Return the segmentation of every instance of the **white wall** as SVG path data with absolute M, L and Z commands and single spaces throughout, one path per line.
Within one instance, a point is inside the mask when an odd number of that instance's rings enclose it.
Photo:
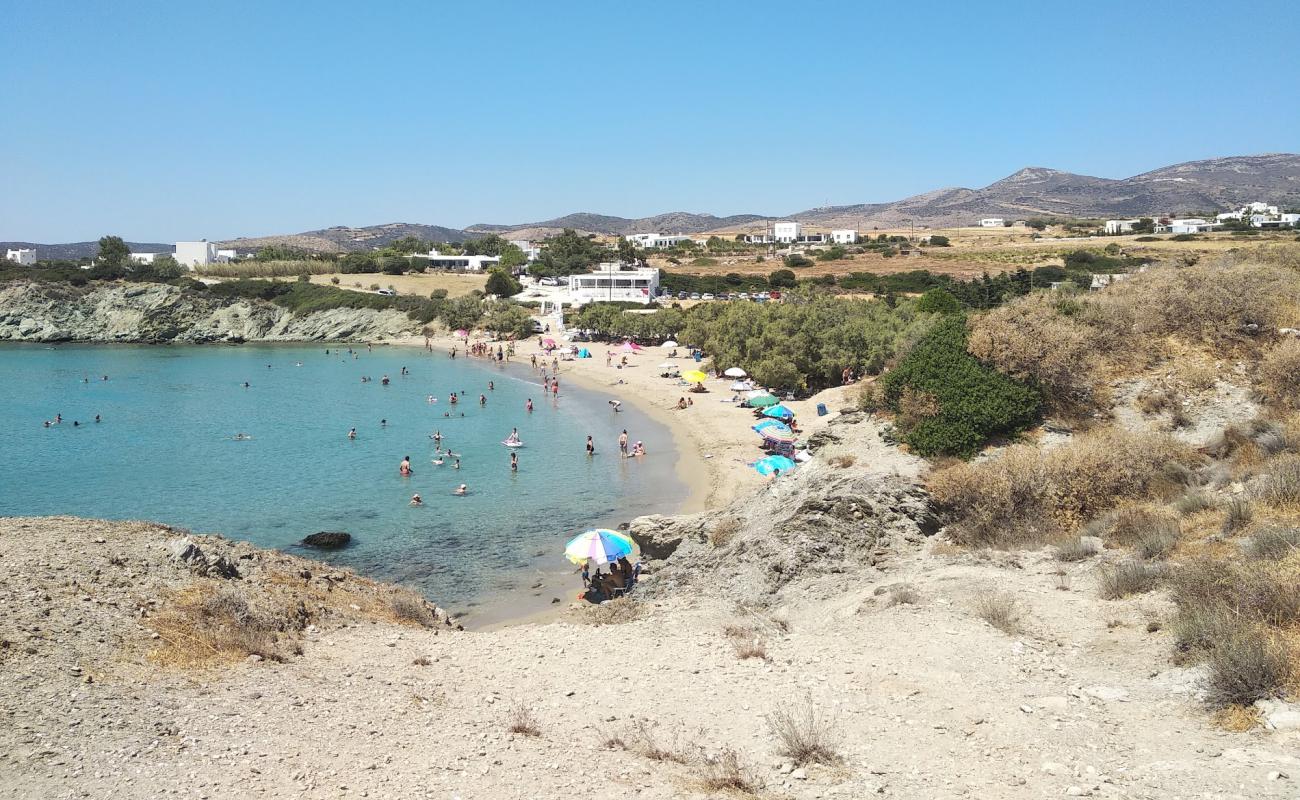
M 218 260 L 216 245 L 205 240 L 196 241 L 177 242 L 175 258 L 179 264 L 192 268 L 199 266 L 204 266 L 214 263 Z
M 858 232 L 855 230 L 845 230 L 833 230 L 831 233 L 832 240 L 836 243 L 843 244 L 853 244 L 858 242 Z
M 35 248 L 21 248 L 19 249 L 11 249 L 6 251 L 6 260 L 11 261 L 23 266 L 31 266 L 35 264 L 37 260 Z
M 796 222 L 779 222 L 774 224 L 773 229 L 773 234 L 776 241 L 783 242 L 792 242 L 797 240 L 802 234 L 802 227 L 800 223 Z

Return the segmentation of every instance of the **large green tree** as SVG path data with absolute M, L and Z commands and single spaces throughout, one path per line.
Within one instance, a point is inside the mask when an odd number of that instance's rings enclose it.
M 522 291 L 522 285 L 503 269 L 493 269 L 489 271 L 485 287 L 485 292 L 503 298 L 510 297 Z
M 108 267 L 123 267 L 129 263 L 130 249 L 121 237 L 109 235 L 101 238 L 98 243 L 99 247 L 97 262 L 101 265 Z

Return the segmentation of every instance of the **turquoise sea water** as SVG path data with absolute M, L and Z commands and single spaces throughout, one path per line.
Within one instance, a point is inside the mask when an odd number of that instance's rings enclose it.
M 528 566 L 562 567 L 562 542 L 577 531 L 676 506 L 684 491 L 674 474 L 669 431 L 632 410 L 614 414 L 603 396 L 562 384 L 558 401 L 547 398 L 526 360 L 504 367 L 415 348 L 358 348 L 355 359 L 343 348 L 323 346 L 8 346 L 0 348 L 0 515 L 66 514 L 115 519 L 149 519 L 292 551 L 304 535 L 321 530 L 349 531 L 355 544 L 334 554 L 310 553 L 366 574 L 415 586 L 443 604 L 460 603 L 492 593 Z M 645 459 L 619 459 L 616 437 L 624 426 L 651 451 Z M 432 466 L 435 429 L 461 458 L 462 469 Z M 514 426 L 520 431 L 519 472 L 510 471 L 510 449 L 500 445 Z M 399 461 L 410 455 L 414 476 L 400 477 Z M 597 457 L 585 457 L 585 436 L 595 436 Z M 468 497 L 453 497 L 450 491 L 462 481 L 471 488 Z M 418 490 L 426 506 L 410 507 L 407 501 Z M 463 390 L 466 398 L 452 407 L 448 395 Z M 250 441 L 233 441 L 236 432 L 250 434 Z M 63 424 L 42 427 L 60 413 Z

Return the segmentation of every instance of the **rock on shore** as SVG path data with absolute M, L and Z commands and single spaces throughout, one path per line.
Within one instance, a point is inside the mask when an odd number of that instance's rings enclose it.
M 273 303 L 254 300 L 211 297 L 165 284 L 103 284 L 78 288 L 67 284 L 18 282 L 0 286 L 0 341 L 53 342 L 166 342 L 191 343 L 258 341 L 356 340 L 390 338 L 415 332 L 420 326 L 401 311 L 339 308 L 299 315 Z

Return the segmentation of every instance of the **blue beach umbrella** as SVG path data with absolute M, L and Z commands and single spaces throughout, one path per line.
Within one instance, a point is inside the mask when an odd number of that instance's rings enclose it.
M 763 416 L 776 419 L 787 420 L 792 419 L 795 415 L 793 411 L 783 405 L 778 404 L 766 409 L 762 412 Z
M 784 456 L 774 455 L 760 459 L 752 465 L 761 475 L 768 475 L 777 470 L 787 471 L 797 466 L 793 460 Z
M 755 432 L 760 432 L 772 426 L 781 426 L 784 424 L 774 419 L 768 418 L 760 421 L 751 427 Z
M 597 564 L 607 564 L 632 555 L 636 550 L 636 544 L 627 534 L 607 529 L 597 529 L 582 533 L 570 540 L 565 547 L 565 556 L 574 564 L 581 564 L 590 559 Z

